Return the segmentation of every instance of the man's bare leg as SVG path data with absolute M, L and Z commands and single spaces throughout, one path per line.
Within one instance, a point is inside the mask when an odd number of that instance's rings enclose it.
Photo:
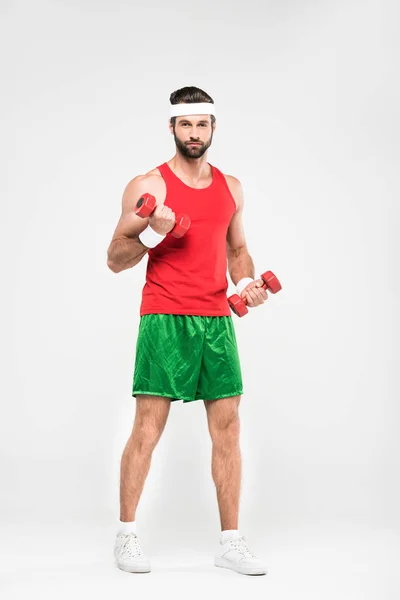
M 158 442 L 164 429 L 170 409 L 171 399 L 159 396 L 137 395 L 136 400 L 136 412 L 132 432 L 128 440 L 121 459 L 120 478 L 120 520 L 124 522 L 131 522 L 135 520 L 136 509 L 150 468 L 152 453 Z
M 238 410 L 241 396 L 204 401 L 207 413 L 208 426 L 212 441 L 212 475 L 216 488 L 220 516 L 221 530 L 238 530 L 238 522 L 241 476 L 241 457 L 239 441 L 240 429 L 240 424 Z

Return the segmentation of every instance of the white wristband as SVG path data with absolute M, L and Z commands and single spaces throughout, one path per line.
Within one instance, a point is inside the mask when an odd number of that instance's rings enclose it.
M 244 288 L 250 283 L 254 281 L 254 279 L 250 277 L 247 277 L 243 278 L 238 282 L 236 286 L 236 290 L 239 296 L 240 296 Z
M 148 224 L 146 228 L 140 233 L 138 237 L 143 244 L 149 248 L 153 248 L 161 242 L 167 236 L 158 233 Z

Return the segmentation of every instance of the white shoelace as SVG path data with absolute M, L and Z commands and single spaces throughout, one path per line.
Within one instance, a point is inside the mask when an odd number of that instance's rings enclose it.
M 230 540 L 230 546 L 234 549 L 236 550 L 246 558 L 258 558 L 250 551 L 246 538 L 242 536 L 234 540 Z
M 121 536 L 124 540 L 121 546 L 121 557 L 126 558 L 134 558 L 139 556 L 143 556 L 144 554 L 141 548 L 137 535 L 133 533 L 126 534 L 122 534 Z

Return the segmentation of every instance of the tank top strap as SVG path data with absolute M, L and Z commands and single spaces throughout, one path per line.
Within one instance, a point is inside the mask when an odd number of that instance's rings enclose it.
M 160 172 L 165 181 L 166 180 L 167 180 L 172 182 L 174 179 L 171 171 L 168 167 L 168 166 L 165 161 L 164 163 L 156 167 Z
M 222 172 L 216 167 L 210 163 L 209 163 L 212 169 L 213 175 L 213 179 L 215 179 L 217 181 L 221 181 L 225 183 L 225 178 Z
M 216 167 L 212 165 L 209 165 L 212 167 L 213 171 L 213 180 L 214 180 L 216 184 L 220 185 L 228 194 L 234 201 L 235 205 L 237 204 L 236 203 L 229 188 L 227 180 L 224 174 Z

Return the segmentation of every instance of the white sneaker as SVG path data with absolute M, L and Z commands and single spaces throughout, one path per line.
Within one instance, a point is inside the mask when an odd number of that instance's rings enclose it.
M 220 544 L 215 557 L 214 565 L 220 567 L 231 569 L 238 572 L 238 573 L 250 575 L 261 575 L 267 573 L 267 569 L 262 563 L 249 549 L 245 536 L 241 536 L 236 539 L 229 540 L 224 544 Z
M 116 539 L 114 549 L 114 555 L 116 559 L 117 565 L 120 569 L 129 572 L 150 572 L 151 570 L 150 562 L 145 556 L 141 548 L 138 536 L 134 533 L 118 533 Z

